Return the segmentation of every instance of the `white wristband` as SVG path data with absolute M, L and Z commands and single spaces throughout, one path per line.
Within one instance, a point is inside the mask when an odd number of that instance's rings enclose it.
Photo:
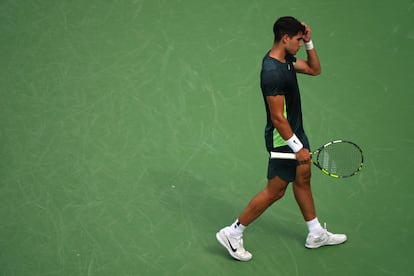
M 303 144 L 301 142 L 295 134 L 293 134 L 293 136 L 287 140 L 286 141 L 287 144 L 295 153 L 299 151 L 303 148 Z
M 314 48 L 314 46 L 312 40 L 311 40 L 307 42 L 306 41 L 305 46 L 306 50 L 310 50 Z

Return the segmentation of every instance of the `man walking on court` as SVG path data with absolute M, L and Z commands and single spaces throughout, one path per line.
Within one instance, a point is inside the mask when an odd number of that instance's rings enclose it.
M 248 261 L 252 258 L 252 254 L 244 249 L 242 236 L 245 228 L 257 218 L 270 206 L 276 201 L 283 197 L 289 183 L 293 182 L 293 192 L 309 231 L 304 246 L 308 248 L 316 248 L 327 245 L 336 245 L 346 241 L 346 235 L 340 234 L 332 234 L 322 227 L 317 218 L 310 184 L 311 174 L 310 146 L 302 124 L 302 113 L 300 96 L 296 72 L 315 76 L 321 73 L 321 68 L 318 56 L 314 48 L 311 38 L 311 29 L 305 24 L 290 16 L 278 18 L 273 27 L 274 37 L 274 43 L 271 49 L 263 59 L 261 75 L 261 87 L 267 115 L 267 123 L 265 129 L 265 139 L 267 151 L 286 152 L 295 152 L 297 160 L 269 159 L 267 176 L 268 180 L 266 187 L 251 200 L 246 208 L 232 225 L 222 228 L 216 235 L 217 240 L 225 247 L 233 258 L 242 261 Z M 308 59 L 304 60 L 295 57 L 304 41 Z

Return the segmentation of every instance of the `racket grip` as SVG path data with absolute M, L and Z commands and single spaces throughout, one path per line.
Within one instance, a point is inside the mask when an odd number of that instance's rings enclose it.
M 274 152 L 270 152 L 270 158 L 273 159 L 289 159 L 294 160 L 296 159 L 296 155 L 293 153 Z

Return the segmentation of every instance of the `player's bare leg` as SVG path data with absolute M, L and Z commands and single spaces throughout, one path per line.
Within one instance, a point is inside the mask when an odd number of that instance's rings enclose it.
M 296 179 L 293 185 L 293 190 L 295 198 L 298 204 L 303 216 L 306 221 L 310 221 L 316 217 L 316 213 L 311 188 L 311 162 L 297 166 L 296 173 Z
M 311 165 L 310 162 L 307 164 L 302 164 L 297 167 L 296 174 L 296 179 L 293 186 L 294 194 L 303 216 L 309 228 L 309 233 L 306 240 L 305 246 L 308 248 L 316 248 L 327 245 L 333 245 L 340 244 L 346 241 L 347 239 L 346 235 L 340 234 L 334 234 L 327 231 L 326 227 L 322 228 L 317 218 L 311 188 Z
M 277 177 L 269 180 L 265 188 L 254 197 L 233 225 L 225 227 L 216 233 L 216 238 L 227 250 L 232 257 L 241 261 L 249 261 L 252 257 L 251 253 L 244 249 L 243 240 L 243 229 L 263 213 L 266 209 L 283 196 L 289 183 Z
M 278 177 L 273 177 L 275 178 L 270 179 L 267 184 L 265 188 L 260 192 L 251 200 L 246 208 L 239 217 L 239 221 L 242 225 L 247 226 L 263 213 L 263 212 L 275 202 L 281 198 L 282 198 L 285 192 L 289 182 L 287 182 Z

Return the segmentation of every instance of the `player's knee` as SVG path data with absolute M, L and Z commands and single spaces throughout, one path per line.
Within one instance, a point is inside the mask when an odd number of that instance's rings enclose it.
M 273 202 L 274 201 L 278 200 L 284 196 L 286 189 L 285 189 L 278 191 L 274 194 L 272 200 L 273 198 Z
M 283 197 L 285 193 L 288 183 L 278 177 L 273 178 L 269 180 L 269 181 L 266 188 L 265 189 L 268 200 L 273 203 L 275 201 Z
M 301 183 L 309 183 L 311 178 L 311 170 L 309 169 L 298 169 L 297 172 L 296 179 Z
M 268 187 L 266 192 L 267 192 L 266 194 L 268 198 L 269 202 L 273 203 L 274 202 L 278 200 L 284 196 L 286 189 L 287 188 L 275 189 L 271 189 Z

